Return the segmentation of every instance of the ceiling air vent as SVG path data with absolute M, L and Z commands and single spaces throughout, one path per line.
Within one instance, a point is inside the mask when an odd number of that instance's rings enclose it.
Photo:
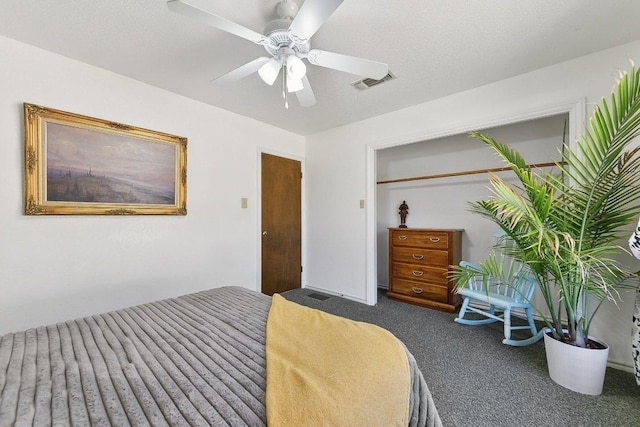
M 360 90 L 365 90 L 385 82 L 396 78 L 395 75 L 390 72 L 381 79 L 365 78 L 352 83 L 352 86 Z

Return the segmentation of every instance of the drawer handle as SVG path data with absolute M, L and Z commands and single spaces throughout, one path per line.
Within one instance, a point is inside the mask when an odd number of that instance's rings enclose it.
M 419 276 L 417 277 L 423 276 L 424 272 L 420 271 L 415 271 L 414 269 L 413 274 L 415 276 Z
M 416 254 L 412 254 L 412 257 L 417 260 L 422 260 L 424 257 L 424 255 Z
M 430 237 L 430 241 L 435 243 L 440 241 L 440 238 L 436 237 Z
M 423 293 L 423 289 L 415 287 L 412 287 L 412 291 L 417 294 L 419 294 Z
M 401 235 L 397 237 L 400 239 L 398 240 L 406 240 L 407 238 L 407 236 L 405 235 Z

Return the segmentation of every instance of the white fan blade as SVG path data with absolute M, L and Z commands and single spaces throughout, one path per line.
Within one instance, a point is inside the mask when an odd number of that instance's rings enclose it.
M 334 12 L 341 4 L 344 0 L 305 0 L 294 19 L 289 28 L 294 40 L 299 41 L 304 41 L 309 40 Z
M 211 83 L 222 84 L 234 82 L 248 76 L 253 73 L 257 72 L 262 66 L 270 60 L 270 58 L 264 57 L 260 57 L 223 75 L 212 80 L 211 79 Z
M 221 17 L 212 14 L 191 4 L 184 0 L 169 0 L 167 3 L 168 8 L 172 11 L 199 21 L 222 30 L 258 44 L 264 45 L 270 43 L 266 37 L 259 33 L 250 29 Z
M 383 63 L 361 58 L 320 50 L 313 49 L 309 51 L 307 59 L 312 64 L 333 69 L 366 77 L 377 79 L 382 79 L 388 72 L 388 65 Z
M 307 77 L 305 75 L 302 79 L 303 85 L 303 89 L 295 92 L 300 105 L 304 107 L 308 107 L 312 106 L 316 104 L 316 99 Z

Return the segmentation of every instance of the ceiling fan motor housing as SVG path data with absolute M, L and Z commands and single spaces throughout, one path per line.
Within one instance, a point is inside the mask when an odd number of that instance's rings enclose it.
M 278 57 L 280 49 L 284 47 L 290 48 L 299 57 L 305 57 L 310 49 L 310 43 L 307 41 L 294 41 L 289 32 L 289 28 L 298 11 L 298 6 L 292 1 L 285 0 L 279 3 L 276 8 L 276 12 L 280 18 L 269 22 L 264 29 L 263 34 L 270 39 L 271 43 L 265 45 L 265 49 L 274 57 Z
M 285 18 L 286 19 L 277 19 L 270 22 L 265 28 L 263 34 L 270 39 L 271 43 L 264 46 L 267 51 L 273 56 L 278 56 L 278 51 L 283 47 L 289 47 L 295 52 L 296 56 L 306 56 L 310 49 L 310 43 L 306 41 L 302 43 L 294 43 L 289 33 L 290 20 Z

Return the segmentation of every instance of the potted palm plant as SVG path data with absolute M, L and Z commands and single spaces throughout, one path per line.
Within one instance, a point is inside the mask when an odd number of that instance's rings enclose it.
M 609 347 L 589 335 L 593 319 L 605 300 L 618 300 L 620 289 L 637 286 L 637 281 L 628 279 L 635 275 L 620 262 L 623 227 L 635 220 L 640 212 L 640 149 L 631 144 L 640 132 L 640 73 L 633 65 L 630 72 L 621 74 L 608 102 L 603 98 L 574 148 L 564 147 L 552 173 L 531 169 L 517 151 L 478 132 L 471 133 L 492 148 L 514 172 L 518 180 L 516 185 L 509 184 L 495 174 L 489 176 L 493 195 L 486 200 L 471 203 L 471 210 L 496 223 L 514 244 L 497 246 L 492 256 L 480 265 L 482 275 L 499 277 L 500 273 L 495 257 L 505 255 L 527 266 L 530 274 L 537 280 L 546 308 L 533 307 L 545 323 L 545 345 L 550 376 L 558 383 L 573 390 L 588 394 L 601 394 Z M 454 276 L 458 290 L 478 271 L 457 266 Z M 581 361 L 593 353 L 605 359 L 597 374 L 591 366 L 580 366 Z M 551 353 L 557 345 L 580 352 L 576 355 L 560 355 L 560 362 L 569 362 L 564 366 L 559 366 Z M 593 375 L 597 384 L 582 385 L 582 379 Z

